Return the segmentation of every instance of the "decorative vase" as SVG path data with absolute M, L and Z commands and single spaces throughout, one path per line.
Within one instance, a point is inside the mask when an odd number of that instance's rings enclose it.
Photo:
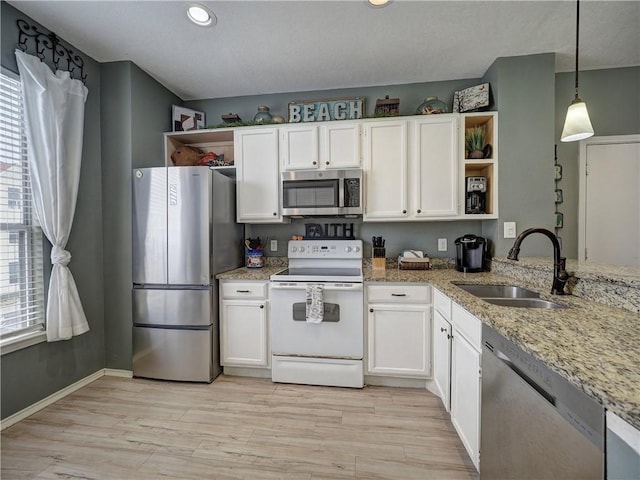
M 285 123 L 285 118 L 281 115 L 277 114 L 273 114 L 275 115 L 272 115 L 272 119 L 271 121 L 278 124 Z
M 447 113 L 447 107 L 445 103 L 436 97 L 426 97 L 423 103 L 419 105 L 416 111 L 416 114 L 432 114 Z
M 467 155 L 467 158 L 472 159 L 480 159 L 484 158 L 484 152 L 481 150 L 471 150 L 473 151 L 469 151 Z
M 272 116 L 269 110 L 270 110 L 268 106 L 259 106 L 258 111 L 254 117 L 254 122 L 258 124 L 270 123 L 272 120 Z

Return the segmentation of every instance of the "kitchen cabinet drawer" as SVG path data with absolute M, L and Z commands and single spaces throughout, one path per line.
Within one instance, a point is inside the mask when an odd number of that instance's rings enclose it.
M 438 311 L 446 320 L 451 321 L 451 299 L 438 290 L 434 288 L 433 291 L 433 304 L 434 310 Z
M 481 321 L 456 303 L 452 303 L 452 323 L 454 328 L 464 335 L 474 348 L 481 351 L 481 331 L 482 325 Z
M 426 304 L 431 303 L 431 294 L 430 296 L 431 287 L 427 285 L 371 285 L 367 286 L 368 303 L 422 303 Z
M 220 290 L 223 298 L 245 299 L 263 299 L 267 298 L 267 282 L 221 282 Z

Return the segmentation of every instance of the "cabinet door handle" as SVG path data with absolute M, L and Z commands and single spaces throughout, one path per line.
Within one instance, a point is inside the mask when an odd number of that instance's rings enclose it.
M 408 212 L 406 210 L 402 210 L 402 213 L 405 214 Z
M 318 163 L 315 161 L 313 161 L 312 164 L 315 165 Z
M 277 216 L 277 213 L 275 212 L 272 213 L 274 214 L 272 215 Z
M 441 328 L 441 332 L 445 332 L 448 330 L 446 328 L 442 327 Z
M 331 162 L 327 161 L 324 163 L 328 166 L 331 164 L 329 163 Z
M 417 212 L 419 215 L 421 213 L 421 209 L 418 209 Z
M 392 293 L 391 296 L 398 297 L 404 297 L 407 295 L 403 293 L 402 294 Z
M 250 290 L 236 290 L 237 293 L 250 293 Z
M 447 339 L 451 339 L 454 337 L 451 335 L 447 334 Z
M 371 308 L 370 307 L 369 312 L 373 313 L 375 311 L 373 310 L 375 309 Z
M 260 305 L 259 309 L 260 307 L 260 309 L 264 309 L 264 305 Z

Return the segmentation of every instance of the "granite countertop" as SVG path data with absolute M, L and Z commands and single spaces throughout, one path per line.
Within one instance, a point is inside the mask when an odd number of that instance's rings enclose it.
M 366 262 L 363 270 L 365 282 L 397 282 L 430 283 L 482 321 L 544 363 L 550 368 L 635 427 L 640 430 L 640 315 L 634 308 L 638 303 L 640 282 L 634 269 L 620 268 L 584 267 L 569 261 L 567 270 L 580 277 L 578 281 L 594 280 L 614 289 L 604 293 L 610 296 L 633 296 L 629 310 L 586 299 L 601 298 L 599 289 L 591 296 L 588 289 L 575 289 L 585 296 L 570 295 L 560 296 L 550 294 L 551 280 L 547 278 L 553 263 L 546 259 L 530 259 L 515 262 L 504 259 L 494 259 L 495 270 L 502 273 L 485 272 L 465 274 L 450 268 L 436 268 L 429 270 L 402 270 L 388 267 L 384 270 L 374 270 Z M 564 309 L 532 309 L 497 306 L 485 302 L 454 285 L 453 281 L 468 283 L 508 284 L 522 286 L 539 292 L 542 298 L 571 307 Z M 241 268 L 217 275 L 218 280 L 269 280 L 271 275 L 285 269 L 286 264 L 255 269 Z M 537 276 L 530 273 L 537 268 L 545 275 Z M 522 268 L 521 274 L 514 274 L 510 268 Z
M 239 268 L 219 274 L 217 274 L 215 278 L 219 280 L 269 280 L 271 275 L 275 274 L 287 268 L 286 264 L 276 266 L 267 266 L 259 268 L 249 268 L 243 267 Z
M 381 271 L 364 268 L 365 282 L 405 282 L 430 283 L 478 318 L 543 362 L 551 369 L 601 403 L 607 408 L 640 430 L 640 314 L 620 308 L 613 307 L 572 295 L 559 296 L 549 294 L 550 288 L 543 290 L 523 280 L 515 280 L 509 277 L 489 272 L 466 274 L 450 269 L 435 269 L 426 271 L 389 269 Z M 452 281 L 466 283 L 511 284 L 529 288 L 539 292 L 542 298 L 571 307 L 564 309 L 537 309 L 506 307 L 489 304 L 457 287 Z

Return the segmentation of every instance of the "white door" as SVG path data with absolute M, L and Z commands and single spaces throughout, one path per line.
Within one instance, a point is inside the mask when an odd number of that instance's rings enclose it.
M 281 163 L 284 170 L 311 170 L 319 168 L 319 154 L 318 127 L 311 125 L 299 126 L 294 126 L 280 127 L 281 142 L 280 147 Z
M 282 223 L 279 205 L 280 200 L 279 195 L 280 182 L 278 163 L 278 131 L 275 127 L 264 129 L 248 129 L 234 132 L 234 153 L 236 162 L 237 186 L 237 222 L 242 223 Z
M 325 168 L 329 169 L 336 168 L 359 168 L 361 164 L 360 131 L 360 123 L 331 122 L 333 123 L 321 126 L 322 150 L 322 157 L 321 162 Z
M 433 335 L 434 339 L 433 344 L 434 351 L 433 358 L 434 381 L 438 390 L 444 406 L 448 412 L 450 408 L 451 354 L 451 324 L 443 317 L 441 313 L 434 309 L 434 322 Z
M 264 301 L 229 301 L 223 300 L 221 304 L 220 339 L 221 357 L 221 364 L 225 366 L 244 366 L 263 367 L 268 366 L 269 356 L 268 341 L 267 308 Z
M 594 137 L 581 143 L 580 158 L 581 165 L 580 198 L 579 258 L 589 263 L 640 266 L 640 135 L 615 137 Z
M 408 166 L 407 145 L 407 121 L 387 121 L 366 123 L 364 127 L 365 149 L 365 176 L 366 194 L 364 220 L 402 219 L 407 217 L 407 170 Z
M 369 374 L 380 374 L 396 376 L 427 377 L 430 373 L 430 308 L 425 305 L 388 305 L 370 304 L 368 315 L 368 330 L 367 369 Z
M 458 192 L 457 117 L 449 115 L 436 115 L 414 121 L 416 175 L 412 175 L 414 184 L 413 192 L 415 197 L 411 207 L 415 209 L 411 214 L 420 217 L 455 216 L 458 210 Z
M 451 375 L 451 420 L 474 464 L 478 469 L 479 465 L 481 394 L 480 354 L 458 331 L 454 330 L 452 346 Z

